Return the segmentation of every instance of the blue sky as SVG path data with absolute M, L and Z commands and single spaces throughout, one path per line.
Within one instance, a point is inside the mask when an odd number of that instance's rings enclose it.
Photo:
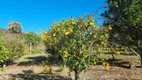
M 102 5 L 104 4 L 105 0 L 0 0 L 0 28 L 7 28 L 8 23 L 9 23 L 12 21 L 16 21 L 21 23 L 22 25 L 23 31 L 26 32 L 32 31 L 38 33 L 39 33 L 44 30 L 48 30 L 53 23 L 61 20 L 70 18 L 71 16 L 75 18 L 82 16 L 86 13 L 87 14 L 89 14 L 96 10 Z M 97 15 L 97 17 L 101 17 L 98 15 L 103 11 L 101 10 Z M 96 22 L 99 24 L 101 24 L 101 22 Z

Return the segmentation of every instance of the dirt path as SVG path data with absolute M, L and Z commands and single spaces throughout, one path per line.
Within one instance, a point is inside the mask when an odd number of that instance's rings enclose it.
M 26 63 L 27 62 L 28 64 L 30 60 L 28 58 L 32 56 L 30 55 L 26 56 L 24 56 L 22 57 L 12 65 L 6 66 L 6 68 L 4 72 L 0 72 L 0 80 L 22 80 L 22 78 L 20 79 L 21 78 L 16 78 L 13 76 L 20 74 L 24 74 L 24 71 L 33 70 L 37 70 L 39 72 L 40 69 L 41 71 L 41 66 L 39 65 L 30 65 L 26 64 L 20 65 L 20 64 L 25 62 Z M 37 54 L 36 56 L 38 56 Z
M 47 58 L 46 59 L 46 54 L 37 54 L 33 55 L 29 55 L 25 56 L 22 57 L 13 64 L 8 66 L 6 66 L 5 71 L 1 72 L 0 73 L 0 80 L 49 80 L 51 75 L 52 77 L 53 76 L 54 79 L 54 75 L 56 80 L 56 76 L 61 76 L 59 75 L 68 76 L 67 72 L 66 74 L 67 70 L 66 68 L 64 71 L 65 72 L 57 72 L 59 68 L 58 66 L 54 66 L 53 64 L 52 68 L 52 72 L 55 73 L 57 73 L 57 75 L 55 74 L 52 75 L 53 74 L 49 75 L 43 74 L 42 70 L 43 71 L 42 61 L 46 60 Z M 58 80 L 61 79 L 57 77 Z
M 45 54 L 42 54 L 38 55 L 32 55 L 24 56 L 18 60 L 15 64 L 7 66 L 6 65 L 6 70 L 4 72 L 0 72 L 0 80 L 64 80 L 58 76 L 68 76 L 68 70 L 66 67 L 65 70 L 62 72 L 58 72 L 58 66 L 54 66 L 53 64 L 52 69 L 53 73 L 57 73 L 56 74 L 52 74 L 52 77 L 55 77 L 53 78 L 51 78 L 51 76 L 43 74 L 41 74 L 43 69 L 41 62 L 42 60 L 46 59 Z M 81 76 L 81 80 L 142 80 L 142 69 L 140 68 L 136 68 L 130 69 L 123 66 L 124 67 L 116 66 L 111 66 L 110 71 L 106 71 L 104 67 L 105 66 L 96 65 L 98 66 L 91 66 L 86 73 L 82 72 L 80 76 Z M 73 73 L 72 73 L 71 74 L 72 79 L 74 75 Z M 136 62 L 135 65 L 138 65 Z M 67 79 L 69 80 L 67 77 L 65 80 Z M 56 77 L 57 76 L 59 77 Z

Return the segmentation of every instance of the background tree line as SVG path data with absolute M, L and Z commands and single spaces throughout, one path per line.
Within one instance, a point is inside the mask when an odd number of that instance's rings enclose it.
M 29 54 L 30 53 L 30 42 L 33 49 L 31 51 L 33 53 L 39 53 L 44 52 L 41 50 L 45 50 L 40 48 L 41 47 L 42 47 L 40 40 L 41 42 L 41 36 L 33 32 L 30 32 L 26 33 L 22 32 L 22 27 L 20 23 L 16 22 L 12 22 L 8 24 L 8 29 L 0 29 L 0 34 L 1 38 L 0 39 L 0 47 L 1 45 L 0 52 L 1 50 L 0 55 L 0 63 L 2 67 L 4 64 L 8 64 L 11 63 L 22 56 L 26 54 Z

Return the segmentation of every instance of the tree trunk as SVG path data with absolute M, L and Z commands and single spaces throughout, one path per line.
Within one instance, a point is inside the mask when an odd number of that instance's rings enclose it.
M 141 69 L 142 67 L 142 58 L 141 60 Z
M 138 50 L 139 55 L 140 55 L 141 67 L 142 69 L 142 48 L 139 47 Z
M 30 56 L 32 53 L 32 43 L 30 41 Z
M 75 71 L 75 80 L 79 80 L 79 72 L 77 71 Z
M 141 65 L 141 69 L 142 67 L 142 54 L 140 54 L 141 59 L 140 57 Z
M 131 48 L 130 49 L 131 51 L 137 55 L 140 59 L 141 65 L 141 69 L 142 67 L 142 48 L 141 48 L 137 46 L 137 51 L 136 51 Z
M 114 61 L 115 57 L 114 53 L 112 53 L 112 54 L 112 58 Z

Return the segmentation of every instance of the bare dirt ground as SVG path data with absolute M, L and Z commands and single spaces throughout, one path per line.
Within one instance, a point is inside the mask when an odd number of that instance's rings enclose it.
M 17 61 L 15 62 L 17 63 L 7 66 L 4 72 L 0 72 L 0 80 L 71 80 L 71 79 L 68 75 L 68 68 L 64 68 L 66 69 L 62 72 L 59 72 L 59 66 L 55 65 L 52 65 L 52 74 L 43 74 L 42 72 L 43 68 L 41 62 L 46 59 L 45 54 L 40 54 L 42 55 L 30 55 L 24 56 Z M 120 55 L 116 57 L 117 59 L 112 61 L 110 60 L 111 63 L 110 70 L 108 71 L 105 70 L 105 67 L 100 65 L 92 66 L 85 72 L 82 72 L 80 75 L 81 79 L 79 80 L 142 80 L 142 68 L 139 68 L 140 63 L 138 57 L 137 57 L 133 55 Z M 135 66 L 131 69 L 129 67 L 129 62 L 133 62 L 131 63 Z M 74 76 L 74 75 L 72 72 L 71 75 L 72 79 Z M 107 56 L 111 58 L 111 56 L 109 55 L 105 55 Z

